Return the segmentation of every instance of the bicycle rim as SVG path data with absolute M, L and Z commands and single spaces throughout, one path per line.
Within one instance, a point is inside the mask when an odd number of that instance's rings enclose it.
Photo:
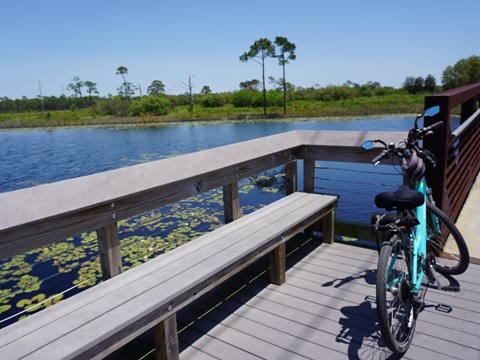
M 436 270 L 440 273 L 453 275 L 463 273 L 467 268 L 469 264 L 469 254 L 467 246 L 461 234 L 452 221 L 439 209 L 428 203 L 427 206 L 427 225 L 428 251 L 435 255 Z M 434 219 L 438 219 L 438 225 L 434 226 Z
M 378 262 L 376 291 L 377 313 L 381 333 L 383 339 L 388 347 L 393 353 L 401 355 L 406 352 L 412 340 L 415 329 L 416 321 L 415 306 L 411 291 L 407 259 L 402 241 L 397 234 L 392 234 L 382 246 L 380 253 Z

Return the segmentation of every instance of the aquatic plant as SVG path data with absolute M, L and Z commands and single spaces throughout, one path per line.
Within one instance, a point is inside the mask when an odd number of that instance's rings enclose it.
M 0 283 L 3 287 L 0 291 L 0 327 L 56 303 L 69 296 L 102 281 L 102 274 L 98 251 L 98 240 L 96 231 L 90 231 L 12 258 L 0 263 Z M 223 190 L 219 188 L 169 205 L 140 214 L 129 219 L 122 220 L 118 223 L 122 258 L 122 266 L 125 271 L 173 249 L 223 225 L 224 221 L 223 204 Z M 276 175 L 277 169 L 273 172 L 268 172 L 262 175 L 269 179 L 276 179 L 271 184 L 261 181 L 263 177 L 252 177 L 239 181 L 239 193 L 242 205 L 240 215 L 247 214 L 276 199 L 280 196 L 283 184 L 283 174 Z M 148 154 L 134 161 L 144 162 L 155 159 L 155 155 Z M 123 159 L 124 164 L 132 164 L 133 160 Z

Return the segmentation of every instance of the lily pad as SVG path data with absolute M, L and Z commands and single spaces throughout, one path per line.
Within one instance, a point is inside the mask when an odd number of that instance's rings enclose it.
M 5 312 L 9 310 L 11 310 L 9 309 L 13 306 L 6 304 L 8 305 L 0 305 L 0 314 Z

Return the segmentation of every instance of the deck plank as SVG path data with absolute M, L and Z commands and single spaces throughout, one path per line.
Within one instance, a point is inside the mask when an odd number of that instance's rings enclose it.
M 377 254 L 374 250 L 339 244 L 325 245 L 303 239 L 293 239 L 288 245 L 287 282 L 280 286 L 269 284 L 265 270 L 265 259 L 261 260 L 191 304 L 177 315 L 179 323 L 181 347 L 181 359 L 200 359 L 212 357 L 218 359 L 276 359 L 280 358 L 297 359 L 387 359 L 395 358 L 384 345 L 379 333 L 375 310 L 375 273 Z M 480 275 L 480 266 L 472 264 L 466 273 L 457 277 L 462 287 L 462 292 L 454 294 L 431 289 L 427 294 L 427 307 L 420 315 L 414 340 L 404 359 L 480 359 L 480 297 L 476 297 L 480 290 L 480 284 L 471 280 Z

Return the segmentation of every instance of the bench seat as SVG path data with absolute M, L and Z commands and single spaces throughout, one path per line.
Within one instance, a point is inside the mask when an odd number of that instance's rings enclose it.
M 6 359 L 83 359 L 102 358 L 154 326 L 160 339 L 159 349 L 163 358 L 178 358 L 178 345 L 175 312 L 264 255 L 271 254 L 270 268 L 275 274 L 270 274 L 273 281 L 281 284 L 284 271 L 284 251 L 278 251 L 290 237 L 323 219 L 325 239 L 333 241 L 333 224 L 337 198 L 333 196 L 296 192 L 271 204 L 132 269 L 27 318 L 0 330 L 0 355 Z

